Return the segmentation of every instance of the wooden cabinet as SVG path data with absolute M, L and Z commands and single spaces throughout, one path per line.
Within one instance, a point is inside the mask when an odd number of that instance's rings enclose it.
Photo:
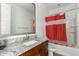
M 32 49 L 21 54 L 20 56 L 47 56 L 48 54 L 48 41 L 46 41 L 42 43 L 33 48 Z
M 38 46 L 38 51 L 39 49 L 40 56 L 47 56 L 48 54 L 48 42 L 47 41 L 43 43 Z

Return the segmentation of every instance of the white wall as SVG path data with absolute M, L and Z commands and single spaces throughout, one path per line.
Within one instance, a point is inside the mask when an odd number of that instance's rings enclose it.
M 77 9 L 77 22 L 76 20 L 77 28 L 77 45 L 79 48 L 79 9 Z
M 7 4 L 3 3 L 1 5 L 1 35 L 8 34 L 10 34 L 10 29 L 11 31 L 10 27 L 11 23 L 10 24 L 11 18 L 11 6 Z
M 46 34 L 45 33 L 45 24 L 46 26 L 45 21 L 45 17 L 47 16 L 48 12 L 44 4 L 40 3 L 36 3 L 36 33 L 38 37 L 45 38 Z
M 66 30 L 68 42 L 68 45 L 72 46 L 72 45 L 76 44 L 76 24 L 77 14 L 77 10 L 72 10 L 67 12 L 66 13 Z
M 49 15 L 52 15 L 57 14 L 63 12 L 70 10 L 77 8 L 77 4 L 68 4 L 70 5 L 65 5 L 61 7 L 53 9 L 52 7 L 52 10 L 49 10 Z
M 32 14 L 28 11 L 27 10 L 27 9 L 21 7 L 16 5 L 12 5 L 12 12 L 11 16 L 12 22 L 11 21 L 12 26 L 11 27 L 12 31 L 11 29 L 12 33 L 26 33 L 34 31 L 32 30 L 32 26 L 33 14 Z

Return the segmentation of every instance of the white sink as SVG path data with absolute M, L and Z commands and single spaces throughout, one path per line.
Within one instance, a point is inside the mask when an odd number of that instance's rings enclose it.
M 24 43 L 23 45 L 29 46 L 39 41 L 34 40 L 31 40 L 29 41 Z
M 6 54 L 8 55 L 11 54 L 12 56 L 15 53 L 15 54 L 18 54 L 19 52 L 24 51 L 25 48 L 38 42 L 38 41 L 35 40 L 26 41 L 26 42 L 20 45 L 17 45 L 16 44 L 14 46 L 10 46 L 6 48 L 7 49 L 7 51 L 10 51 L 10 52 L 8 52 L 8 54 L 6 53 L 1 55 L 6 55 Z M 22 48 L 21 48 L 22 47 Z M 16 53 L 15 52 L 16 52 Z

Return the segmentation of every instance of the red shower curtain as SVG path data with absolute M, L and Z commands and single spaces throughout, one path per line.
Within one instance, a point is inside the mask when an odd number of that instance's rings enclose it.
M 49 41 L 54 41 L 55 43 L 60 42 L 67 42 L 66 31 L 66 24 L 64 23 L 62 24 L 56 24 L 46 25 L 46 36 L 47 36 Z M 63 15 L 58 14 L 58 15 L 46 17 L 46 19 L 45 19 L 47 23 L 53 21 L 64 19 L 63 20 L 65 19 L 65 13 L 61 14 Z
M 46 28 L 46 35 L 49 39 L 50 40 L 56 40 L 56 36 L 57 35 L 56 31 L 57 33 L 56 29 L 56 25 L 47 25 Z
M 66 42 L 67 41 L 66 32 L 66 27 L 65 26 L 67 25 L 63 24 L 58 24 L 57 27 L 57 40 L 60 41 L 65 41 Z

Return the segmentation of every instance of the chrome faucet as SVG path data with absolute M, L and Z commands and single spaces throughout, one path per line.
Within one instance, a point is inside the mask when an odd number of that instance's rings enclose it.
M 27 33 L 26 38 L 26 40 L 29 40 L 29 35 Z
M 23 39 L 23 41 L 29 40 L 29 37 L 27 33 L 26 35 Z

